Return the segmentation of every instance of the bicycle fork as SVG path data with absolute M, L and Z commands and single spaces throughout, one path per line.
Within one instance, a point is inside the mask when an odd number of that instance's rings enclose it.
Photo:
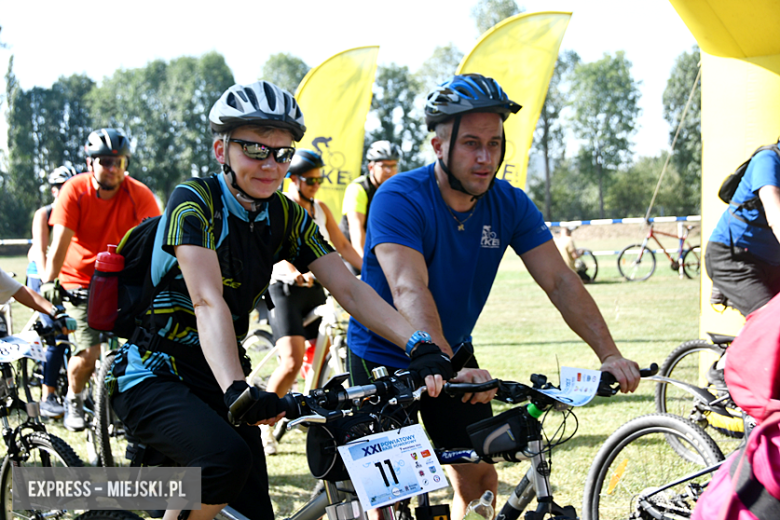
M 525 520 L 542 520 L 546 515 L 551 515 L 557 518 L 576 519 L 576 512 L 573 506 L 562 507 L 555 503 L 553 499 L 550 481 L 550 467 L 545 456 L 543 442 L 539 440 L 531 440 L 523 454 L 530 458 L 531 466 L 498 514 L 495 520 L 516 520 L 522 512 L 526 510 L 532 500 L 536 495 L 538 505 L 535 512 L 528 511 L 524 516 Z

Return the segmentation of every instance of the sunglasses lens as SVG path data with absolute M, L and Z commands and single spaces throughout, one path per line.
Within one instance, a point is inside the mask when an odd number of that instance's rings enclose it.
M 284 147 L 275 149 L 275 159 L 277 163 L 290 163 L 295 153 L 295 149 L 291 147 Z
M 250 158 L 256 160 L 263 160 L 267 158 L 272 150 L 258 143 L 241 143 L 242 149 L 245 155 Z
M 307 185 L 312 186 L 321 184 L 324 180 L 324 178 L 322 177 L 311 177 L 309 178 L 305 178 L 305 181 Z
M 125 157 L 97 157 L 99 164 L 105 168 L 116 167 L 122 169 L 125 165 Z

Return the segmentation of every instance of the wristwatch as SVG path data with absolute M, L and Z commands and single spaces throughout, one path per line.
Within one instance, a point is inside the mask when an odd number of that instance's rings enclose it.
M 411 336 L 406 345 L 405 350 L 407 355 L 411 356 L 412 351 L 417 344 L 421 342 L 432 342 L 431 336 L 426 332 L 418 330 Z

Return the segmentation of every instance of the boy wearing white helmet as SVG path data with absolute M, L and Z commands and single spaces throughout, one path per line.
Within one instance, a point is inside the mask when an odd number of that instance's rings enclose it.
M 248 370 L 239 342 L 248 332 L 249 314 L 268 288 L 274 263 L 286 259 L 302 273 L 310 271 L 351 312 L 396 345 L 404 345 L 420 335 L 370 288 L 351 275 L 320 234 L 309 213 L 277 190 L 295 153 L 293 142 L 301 139 L 305 130 L 303 115 L 291 94 L 264 80 L 248 85 L 234 85 L 214 104 L 209 117 L 214 136 L 213 151 L 224 172 L 208 179 L 190 179 L 174 189 L 159 226 L 162 242 L 152 256 L 153 281 L 157 283 L 170 269 L 180 269 L 181 276 L 174 279 L 155 297 L 154 312 L 142 317 L 142 324 L 116 357 L 110 382 L 113 407 L 133 437 L 183 465 L 201 467 L 201 509 L 187 513 L 191 519 L 211 519 L 227 503 L 249 518 L 273 518 L 263 448 L 258 424 L 272 424 L 282 416 L 278 395 L 252 388 L 255 403 L 236 428 L 227 421 L 227 410 L 248 387 L 245 378 Z M 418 347 L 411 363 L 428 367 L 422 372 L 434 394 L 440 391 L 443 379 L 452 376 L 449 361 L 435 346 L 412 341 Z M 178 512 L 168 511 L 165 518 L 173 519 Z

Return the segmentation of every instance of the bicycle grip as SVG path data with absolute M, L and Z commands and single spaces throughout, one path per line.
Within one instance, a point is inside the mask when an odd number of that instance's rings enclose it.
M 598 386 L 597 395 L 605 397 L 609 397 L 615 394 L 619 390 L 619 386 L 617 384 L 617 380 L 614 375 L 608 372 L 602 372 L 601 379 Z M 657 374 L 659 369 L 658 364 L 653 363 L 647 368 L 640 369 L 640 378 L 649 377 Z
M 234 402 L 230 406 L 228 412 L 228 420 L 232 425 L 237 426 L 242 423 L 242 418 L 255 402 L 254 396 L 251 394 L 252 386 L 246 388 Z

